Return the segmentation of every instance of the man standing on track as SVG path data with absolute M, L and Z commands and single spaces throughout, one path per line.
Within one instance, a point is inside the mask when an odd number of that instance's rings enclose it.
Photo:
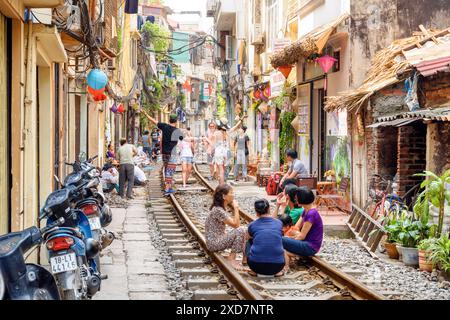
M 117 153 L 117 159 L 120 163 L 119 180 L 119 194 L 123 199 L 125 192 L 125 184 L 128 180 L 127 193 L 127 199 L 133 199 L 133 194 L 132 194 L 134 183 L 134 164 L 133 157 L 138 153 L 136 148 L 133 144 L 128 144 L 126 138 L 122 138 L 120 141 L 121 146 Z
M 175 193 L 173 180 L 173 176 L 176 170 L 177 160 L 176 149 L 179 139 L 182 134 L 181 130 L 177 126 L 178 117 L 174 114 L 170 115 L 169 120 L 169 124 L 159 122 L 144 111 L 145 116 L 160 129 L 162 133 L 161 140 L 161 151 L 163 162 L 165 174 L 165 190 L 166 194 L 170 194 Z

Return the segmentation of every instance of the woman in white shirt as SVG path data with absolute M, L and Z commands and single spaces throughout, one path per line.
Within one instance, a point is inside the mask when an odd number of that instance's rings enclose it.
M 193 154 L 194 146 L 194 139 L 190 133 L 188 133 L 185 138 L 182 136 L 180 136 L 178 145 L 180 152 L 180 156 L 182 164 L 182 172 L 183 188 L 186 188 L 188 180 L 192 172 L 193 163 L 194 159 L 194 152 Z
M 118 193 L 118 190 L 119 186 L 118 181 L 119 175 L 117 170 L 110 164 L 107 164 L 103 167 L 101 176 L 102 188 L 104 193 L 109 193 L 113 191 L 115 188 Z

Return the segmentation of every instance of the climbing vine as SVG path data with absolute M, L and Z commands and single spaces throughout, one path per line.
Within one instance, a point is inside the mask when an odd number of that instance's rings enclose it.
M 153 44 L 153 49 L 156 53 L 157 60 L 161 60 L 164 57 L 168 50 L 170 45 L 170 31 L 164 27 L 147 21 L 141 28 L 142 38 L 142 42 L 144 46 L 149 47 Z
M 282 112 L 280 119 L 281 128 L 279 141 L 281 154 L 280 155 L 280 160 L 284 163 L 286 162 L 286 158 L 285 151 L 293 147 L 295 134 L 295 131 L 291 124 L 296 116 L 295 112 Z
M 333 161 L 333 168 L 336 173 L 336 181 L 338 185 L 343 177 L 350 174 L 350 169 L 351 164 L 350 164 L 348 148 L 347 138 L 339 138 L 337 145 L 337 150 L 334 156 Z

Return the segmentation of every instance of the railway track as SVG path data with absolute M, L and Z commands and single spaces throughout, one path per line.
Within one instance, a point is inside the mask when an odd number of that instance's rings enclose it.
M 297 266 L 293 271 L 281 278 L 260 278 L 252 277 L 244 272 L 239 272 L 232 268 L 225 258 L 226 253 L 212 253 L 207 250 L 204 234 L 204 221 L 213 188 L 203 176 L 199 169 L 194 167 L 195 177 L 191 178 L 190 187 L 182 192 L 164 198 L 161 191 L 152 193 L 150 204 L 155 221 L 177 268 L 180 269 L 188 290 L 192 291 L 192 299 L 197 300 L 272 300 L 276 299 L 289 300 L 382 300 L 383 296 L 365 286 L 352 277 L 342 272 L 318 257 L 310 259 L 300 260 Z M 251 223 L 255 218 L 250 214 L 241 210 L 240 214 L 244 223 Z M 154 191 L 162 182 L 162 172 L 160 177 L 153 177 L 150 181 Z M 176 173 L 175 181 L 180 180 Z

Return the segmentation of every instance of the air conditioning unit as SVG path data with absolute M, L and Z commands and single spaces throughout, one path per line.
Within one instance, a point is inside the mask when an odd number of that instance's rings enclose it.
M 225 58 L 228 62 L 229 61 L 235 60 L 234 39 L 232 36 L 227 35 L 225 41 L 225 48 L 226 46 L 225 53 Z
M 111 59 L 108 59 L 107 62 L 107 68 L 110 70 L 115 70 L 116 68 L 115 62 L 115 58 Z

